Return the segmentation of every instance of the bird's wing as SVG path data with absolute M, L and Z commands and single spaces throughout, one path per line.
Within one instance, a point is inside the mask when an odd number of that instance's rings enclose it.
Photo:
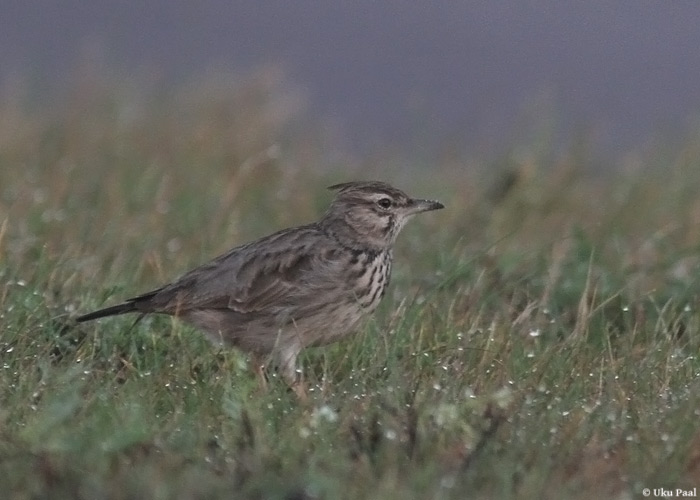
M 293 230 L 280 232 L 244 246 L 236 248 L 209 263 L 192 270 L 171 285 L 166 286 L 153 297 L 154 305 L 162 311 L 174 313 L 194 309 L 229 309 L 243 314 L 280 308 L 302 301 L 306 298 L 317 300 L 342 278 L 342 267 L 339 263 L 339 252 L 328 245 L 328 237 L 313 225 Z

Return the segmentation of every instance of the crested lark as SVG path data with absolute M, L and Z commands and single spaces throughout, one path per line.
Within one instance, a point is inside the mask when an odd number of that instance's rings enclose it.
M 113 306 L 78 317 L 78 322 L 127 313 L 159 313 L 173 315 L 203 330 L 213 342 L 234 346 L 253 355 L 253 359 L 270 358 L 290 386 L 304 390 L 297 384 L 296 361 L 302 348 L 335 342 L 352 333 L 363 318 L 375 309 L 386 291 L 392 266 L 392 247 L 399 232 L 410 217 L 417 213 L 444 208 L 440 202 L 411 198 L 401 191 L 383 182 L 349 182 L 331 186 L 337 193 L 328 210 L 318 222 L 281 231 L 233 249 L 210 262 L 194 269 L 171 283 Z M 263 370 L 259 362 L 255 370 Z

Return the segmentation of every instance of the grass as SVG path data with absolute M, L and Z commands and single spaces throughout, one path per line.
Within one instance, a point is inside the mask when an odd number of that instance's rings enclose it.
M 159 95 L 95 81 L 82 84 L 50 110 L 34 110 L 21 95 L 7 95 L 0 104 L 0 488 L 8 498 L 243 498 L 247 499 L 424 498 L 637 498 L 644 488 L 688 489 L 700 486 L 700 314 L 697 307 L 700 290 L 700 143 L 690 140 L 676 152 L 658 146 L 592 176 L 590 155 L 574 150 L 557 155 L 542 141 L 521 146 L 498 169 L 478 168 L 466 161 L 444 158 L 430 168 L 414 165 L 399 171 L 378 160 L 344 170 L 323 168 L 321 140 L 303 123 L 274 71 L 234 83 L 196 83 Z M 331 197 L 322 187 L 353 178 L 382 178 L 420 196 L 440 198 L 448 209 L 414 220 L 400 237 L 392 288 L 378 313 L 354 339 L 303 353 L 302 362 L 312 388 L 310 404 L 300 404 L 275 377 L 268 392 L 261 392 L 240 351 L 213 349 L 196 331 L 170 318 L 150 317 L 132 328 L 133 319 L 122 317 L 76 326 L 71 320 L 76 314 L 145 291 L 241 242 L 317 217 Z

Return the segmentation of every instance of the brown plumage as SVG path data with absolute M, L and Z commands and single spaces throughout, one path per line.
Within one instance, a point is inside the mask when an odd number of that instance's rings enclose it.
M 356 330 L 361 319 L 374 310 L 383 296 L 390 279 L 393 245 L 397 235 L 407 220 L 416 213 L 443 208 L 442 204 L 435 201 L 412 199 L 401 191 L 383 182 L 350 182 L 329 187 L 338 192 L 324 216 L 317 222 L 281 231 L 233 249 L 210 262 L 194 269 L 170 284 L 130 299 L 123 303 L 80 316 L 78 322 L 127 313 L 161 313 L 175 316 L 200 328 L 216 343 L 235 346 L 257 358 L 270 357 L 289 384 L 296 384 L 296 358 L 303 348 L 336 342 Z

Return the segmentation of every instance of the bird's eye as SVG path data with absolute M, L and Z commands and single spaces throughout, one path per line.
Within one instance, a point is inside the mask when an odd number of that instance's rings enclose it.
M 390 208 L 392 205 L 392 201 L 388 198 L 382 198 L 377 201 L 377 203 L 381 208 L 386 209 Z

